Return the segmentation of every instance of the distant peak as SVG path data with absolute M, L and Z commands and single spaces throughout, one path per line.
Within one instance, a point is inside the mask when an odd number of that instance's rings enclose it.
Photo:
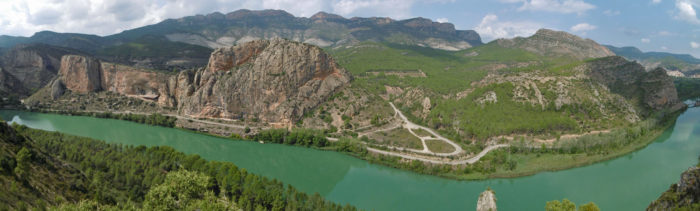
M 262 10 L 255 10 L 241 9 L 236 11 L 226 14 L 226 17 L 230 19 L 240 18 L 248 16 L 280 16 L 293 18 L 295 17 L 291 14 L 283 10 L 274 10 L 270 9 Z
M 345 18 L 341 16 L 336 14 L 328 13 L 321 11 L 317 13 L 310 17 L 310 19 L 315 20 L 336 20 L 341 19 L 339 20 L 344 20 Z

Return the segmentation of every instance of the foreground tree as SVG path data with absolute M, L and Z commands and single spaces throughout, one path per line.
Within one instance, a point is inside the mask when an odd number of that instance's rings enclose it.
M 572 202 L 567 199 L 563 199 L 561 202 L 557 200 L 547 202 L 545 208 L 546 211 L 576 211 L 576 205 Z M 589 203 L 582 205 L 579 206 L 578 211 L 600 211 L 600 209 L 593 202 L 589 202 Z

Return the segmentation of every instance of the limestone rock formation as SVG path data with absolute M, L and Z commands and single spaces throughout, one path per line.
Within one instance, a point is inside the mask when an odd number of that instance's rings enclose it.
M 677 209 L 684 210 L 696 210 L 700 209 L 700 167 L 692 167 L 681 174 L 680 181 L 676 184 L 674 184 L 655 201 L 654 201 L 647 207 L 647 211 L 675 210 Z
M 203 117 L 241 118 L 256 118 L 265 122 L 278 123 L 282 125 L 290 125 L 305 113 L 322 102 L 333 93 L 351 80 L 351 76 L 343 69 L 337 66 L 333 59 L 319 48 L 310 45 L 279 39 L 268 41 L 253 41 L 243 45 L 216 50 L 212 55 L 208 68 L 200 71 L 183 73 L 178 76 L 178 91 L 177 99 L 180 104 L 179 110 L 182 114 Z
M 597 58 L 611 56 L 615 55 L 612 51 L 590 39 L 584 39 L 574 35 L 565 32 L 546 29 L 540 29 L 535 34 L 530 37 L 525 38 L 519 37 L 512 39 L 500 39 L 495 42 L 502 47 L 511 48 L 520 48 L 543 56 L 562 57 L 568 57 L 576 59 Z
M 31 95 L 30 90 L 37 90 L 50 82 L 56 75 L 60 66 L 62 56 L 74 52 L 68 49 L 40 44 L 32 44 L 30 45 L 21 45 L 11 49 L 0 57 L 0 66 L 5 70 L 5 74 L 11 75 L 22 88 L 15 87 L 12 92 L 21 96 Z
M 63 57 L 59 77 L 49 85 L 50 96 L 55 99 L 63 93 L 63 88 L 80 93 L 84 93 L 104 90 L 127 96 L 155 102 L 162 106 L 178 108 L 179 114 L 201 117 L 256 119 L 281 126 L 290 126 L 306 112 L 315 107 L 352 80 L 348 72 L 338 66 L 333 59 L 320 48 L 306 44 L 279 39 L 268 41 L 254 41 L 238 46 L 219 49 L 213 52 L 207 68 L 182 72 L 177 75 L 149 71 L 117 64 L 105 63 L 86 56 L 68 55 Z
M 477 202 L 477 206 L 476 210 L 479 211 L 497 211 L 496 200 L 495 194 L 492 189 L 487 189 L 487 190 L 481 193 Z
M 67 88 L 73 91 L 81 93 L 86 93 L 101 90 L 101 78 L 100 63 L 97 59 L 85 56 L 71 55 L 67 55 L 61 58 L 61 67 L 59 71 L 59 74 Z
M 23 93 L 27 92 L 27 91 L 21 83 L 12 75 L 6 71 L 4 69 L 0 68 L 0 93 L 4 96 L 6 96 L 12 93 L 14 94 L 19 93 Z

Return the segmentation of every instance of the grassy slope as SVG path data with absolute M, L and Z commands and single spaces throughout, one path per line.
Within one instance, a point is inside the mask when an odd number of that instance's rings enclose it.
M 498 135 L 517 133 L 540 133 L 574 132 L 591 129 L 594 125 L 602 125 L 606 127 L 613 125 L 619 126 L 623 122 L 618 119 L 602 119 L 595 103 L 582 100 L 582 105 L 574 108 L 555 109 L 548 105 L 545 109 L 525 103 L 512 101 L 513 84 L 505 83 L 478 88 L 465 98 L 459 100 L 452 97 L 444 97 L 472 88 L 471 83 L 482 79 L 489 73 L 508 74 L 537 71 L 550 76 L 571 76 L 572 68 L 585 62 L 564 58 L 543 57 L 520 49 L 503 48 L 495 43 L 491 43 L 466 50 L 454 52 L 414 46 L 365 42 L 352 47 L 329 50 L 339 64 L 357 76 L 353 84 L 373 94 L 386 94 L 385 85 L 406 88 L 414 87 L 424 90 L 425 95 L 430 98 L 433 106 L 426 119 L 414 117 L 411 112 L 422 110 L 420 103 L 409 106 L 398 105 L 411 120 L 417 123 L 436 128 L 459 128 L 462 135 L 453 129 L 445 129 L 441 133 L 455 139 L 477 138 L 482 139 Z M 400 77 L 392 75 L 374 74 L 366 74 L 366 72 L 399 71 L 418 70 L 423 71 L 427 77 Z M 473 101 L 487 91 L 495 91 L 499 97 L 499 102 L 488 106 L 479 106 Z M 546 100 L 550 102 L 556 100 L 556 94 L 547 92 L 544 88 L 540 87 Z M 578 83 L 579 89 L 584 90 L 586 84 Z M 507 66 L 494 71 L 494 65 Z M 513 67 L 518 64 L 530 64 L 525 67 Z M 579 96 L 587 96 L 582 91 Z

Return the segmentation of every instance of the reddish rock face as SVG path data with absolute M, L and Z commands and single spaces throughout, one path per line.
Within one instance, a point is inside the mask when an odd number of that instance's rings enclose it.
M 351 80 L 351 76 L 343 69 L 337 66 L 334 60 L 319 48 L 315 46 L 279 39 L 248 42 L 242 45 L 215 50 L 210 59 L 210 63 L 207 69 L 188 73 L 181 73 L 178 79 L 178 95 L 177 100 L 180 112 L 186 115 L 203 117 L 259 119 L 262 121 L 283 126 L 291 125 L 306 112 L 312 109 Z
M 282 127 L 290 126 L 308 111 L 320 104 L 340 88 L 349 83 L 352 78 L 346 71 L 338 66 L 332 58 L 321 49 L 311 45 L 279 39 L 267 41 L 252 41 L 239 46 L 217 49 L 212 54 L 207 68 L 182 72 L 177 75 L 168 74 L 108 63 L 101 63 L 97 60 L 89 57 L 70 55 L 63 57 L 59 77 L 66 89 L 81 93 L 103 90 L 156 102 L 162 106 L 177 107 L 180 114 L 199 117 L 232 118 L 258 119 L 265 122 Z
M 269 42 L 261 40 L 256 41 L 252 41 L 240 46 L 227 47 L 223 48 L 216 49 L 211 55 L 209 61 L 207 69 L 212 72 L 225 71 L 231 70 L 232 68 L 240 65 L 249 61 L 252 57 L 257 55 L 264 49 L 266 48 Z
M 62 57 L 59 73 L 63 82 L 68 89 L 75 92 L 84 93 L 101 90 L 101 67 L 100 62 L 96 59 L 83 56 L 71 55 L 67 55 Z

